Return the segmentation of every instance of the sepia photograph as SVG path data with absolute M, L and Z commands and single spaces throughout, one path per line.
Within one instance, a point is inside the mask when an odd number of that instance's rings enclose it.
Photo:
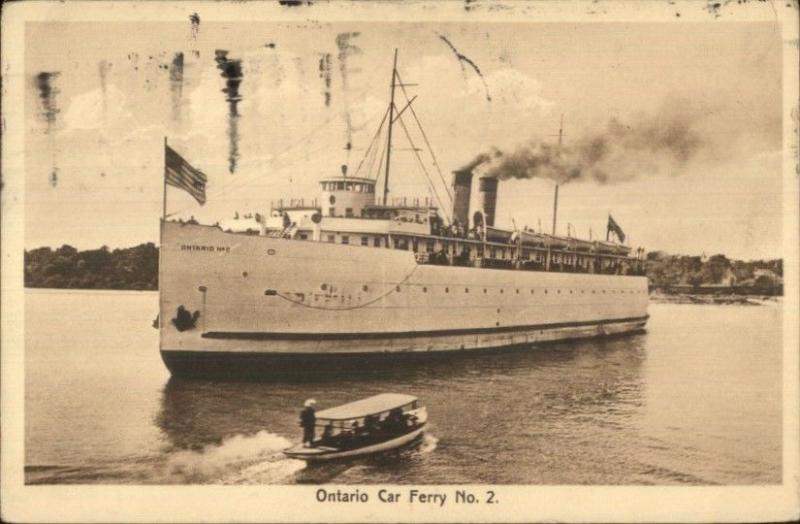
M 32 500 L 76 494 L 57 521 L 102 517 L 108 521 L 442 521 L 595 520 L 618 521 L 778 520 L 797 518 L 798 213 L 797 2 L 578 2 L 569 7 L 550 2 L 321 2 L 280 0 L 260 3 L 16 3 L 3 16 L 3 485 L 24 503 L 4 505 L 4 519 L 48 520 Z M 718 510 L 676 505 L 656 516 L 646 502 L 670 494 L 692 501 L 701 488 L 721 490 L 708 499 Z M 597 504 L 580 512 L 536 503 L 550 487 Z M 101 486 L 127 507 L 124 513 L 80 513 L 79 500 L 102 505 Z M 609 513 L 629 488 L 641 494 L 642 512 Z M 194 489 L 177 510 L 157 510 L 178 487 Z M 247 501 L 247 515 L 220 486 Z M 766 502 L 741 495 L 760 488 Z M 203 518 L 194 510 L 215 505 Z

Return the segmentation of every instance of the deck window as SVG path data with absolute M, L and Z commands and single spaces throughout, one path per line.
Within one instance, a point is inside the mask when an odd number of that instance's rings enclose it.
M 369 242 L 369 238 L 366 236 L 362 236 L 361 239 L 361 245 L 364 246 L 368 246 Z
M 328 212 L 329 216 L 335 216 L 335 207 L 330 207 Z
M 334 243 L 335 241 L 335 235 L 328 235 L 327 237 L 327 241 L 330 243 Z
M 379 237 L 375 237 L 374 240 L 374 247 L 380 247 L 381 245 L 381 238 Z
M 341 243 L 344 244 L 349 244 L 349 236 L 345 235 L 344 234 L 341 238 Z
M 345 211 L 345 216 L 348 217 L 353 217 L 353 208 L 346 208 Z

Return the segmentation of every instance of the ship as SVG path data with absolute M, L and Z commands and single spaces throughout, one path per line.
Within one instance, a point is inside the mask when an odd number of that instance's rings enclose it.
M 382 125 L 388 125 L 384 160 L 378 166 L 384 176 L 382 192 L 377 177 L 348 175 L 346 167 L 319 181 L 321 191 L 316 199 L 273 200 L 268 213 L 256 214 L 250 228 L 233 229 L 166 218 L 166 208 L 160 224 L 159 305 L 160 356 L 173 376 L 236 380 L 245 378 L 306 377 L 408 363 L 416 366 L 433 359 L 462 358 L 469 354 L 500 350 L 534 351 L 547 342 L 628 334 L 644 331 L 648 318 L 648 292 L 642 249 L 635 250 L 607 233 L 604 241 L 556 235 L 557 185 L 552 234 L 524 227 L 502 228 L 495 226 L 499 178 L 484 176 L 473 166 L 452 172 L 451 208 L 446 210 L 429 198 L 388 200 L 392 125 L 411 104 L 400 108 L 395 103 L 395 87 L 402 87 L 395 51 L 389 104 Z

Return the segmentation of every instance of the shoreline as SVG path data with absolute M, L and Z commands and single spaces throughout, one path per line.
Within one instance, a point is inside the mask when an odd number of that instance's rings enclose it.
M 742 295 L 726 294 L 722 295 L 700 294 L 674 294 L 650 293 L 650 299 L 651 303 L 667 304 L 688 304 L 711 305 L 739 305 L 756 306 L 778 304 L 782 302 L 782 295 Z

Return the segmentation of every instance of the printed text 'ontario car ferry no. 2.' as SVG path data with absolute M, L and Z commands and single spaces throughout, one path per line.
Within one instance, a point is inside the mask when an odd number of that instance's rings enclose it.
M 434 207 L 431 201 L 388 202 L 392 125 L 409 113 L 418 124 L 410 99 L 401 107 L 395 105 L 395 87 L 403 87 L 394 59 L 389 107 L 365 158 L 375 161 L 378 149 L 382 149 L 376 170 L 384 177 L 382 194 L 377 191 L 377 177 L 342 174 L 322 179 L 319 200 L 276 202 L 266 217 L 258 215 L 258 231 L 228 232 L 217 226 L 162 220 L 159 279 L 160 297 L 160 352 L 173 375 L 204 376 L 232 379 L 308 373 L 365 366 L 381 361 L 413 360 L 510 347 L 531 348 L 541 342 L 642 331 L 647 321 L 648 293 L 641 252 L 617 242 L 584 240 L 522 229 L 505 230 L 494 226 L 499 178 L 479 176 L 480 165 L 453 172 L 452 208 Z M 205 200 L 205 176 L 167 146 L 165 183 L 188 191 L 201 203 Z M 609 232 L 624 242 L 622 230 L 609 216 Z M 471 200 L 480 201 L 476 209 L 469 209 Z

